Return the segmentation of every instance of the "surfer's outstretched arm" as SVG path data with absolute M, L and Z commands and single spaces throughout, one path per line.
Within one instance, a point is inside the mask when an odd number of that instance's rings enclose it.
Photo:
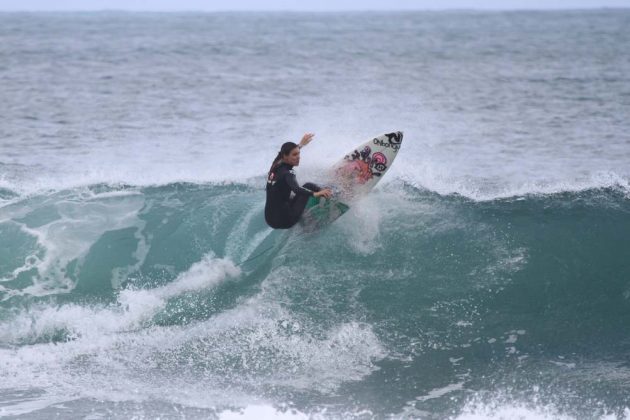
M 304 134 L 298 146 L 300 149 L 305 146 L 311 142 L 314 136 L 314 133 L 308 133 Z
M 294 175 L 293 180 L 287 179 L 291 188 L 296 195 L 301 193 L 304 194 L 305 188 L 308 192 L 308 186 L 315 184 L 305 184 L 304 186 L 300 187 Z M 318 188 L 313 190 L 311 195 L 317 198 L 322 197 L 329 199 L 332 197 L 332 192 L 329 188 L 320 189 L 319 187 L 315 187 Z M 315 134 L 313 133 L 305 133 L 297 147 L 301 148 L 309 144 L 312 140 Z

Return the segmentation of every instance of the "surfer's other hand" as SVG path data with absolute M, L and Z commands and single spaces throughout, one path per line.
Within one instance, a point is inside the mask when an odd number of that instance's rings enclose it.
M 331 190 L 329 189 L 323 189 L 319 191 L 314 193 L 314 197 L 318 197 L 316 198 L 323 197 L 329 199 L 331 198 L 333 194 Z
M 299 144 L 300 147 L 302 147 L 306 145 L 311 141 L 314 136 L 314 133 L 307 133 L 305 134 L 304 134 Z

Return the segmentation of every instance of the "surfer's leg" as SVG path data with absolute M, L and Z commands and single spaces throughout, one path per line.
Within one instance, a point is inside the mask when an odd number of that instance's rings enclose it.
M 284 213 L 280 218 L 282 220 L 277 223 L 275 228 L 285 229 L 294 226 L 300 219 L 308 201 L 311 196 L 304 194 L 300 194 L 293 197 L 288 204 L 288 212 Z M 302 187 L 313 191 L 317 192 L 322 189 L 314 183 L 305 183 Z
M 290 216 L 288 222 L 291 226 L 295 225 L 301 217 L 304 210 L 308 201 L 311 196 L 309 195 L 301 194 L 297 195 L 290 200 L 289 204 Z M 310 183 L 305 183 L 303 187 L 315 192 L 320 191 L 320 187 L 314 184 Z
M 291 225 L 288 225 L 286 219 L 282 220 L 276 220 L 276 218 L 270 218 L 266 217 L 265 220 L 268 226 L 274 229 L 287 229 L 291 227 Z
M 266 207 L 265 210 L 265 220 L 269 226 L 275 229 L 287 229 L 293 226 L 294 223 L 291 222 L 292 217 L 292 213 L 290 203 L 283 203 L 282 205 L 277 207 L 273 209 Z
M 289 206 L 290 208 L 290 216 L 288 222 L 289 225 L 292 226 L 296 224 L 304 211 L 305 207 L 310 196 L 308 195 L 298 195 L 291 201 Z

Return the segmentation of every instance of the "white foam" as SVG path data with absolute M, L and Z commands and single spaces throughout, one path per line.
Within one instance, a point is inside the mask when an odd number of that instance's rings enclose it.
M 458 391 L 464 388 L 464 382 L 459 382 L 457 383 L 449 384 L 443 387 L 430 390 L 426 395 L 416 397 L 416 400 L 421 401 L 426 401 L 432 399 L 439 398 L 450 393 L 454 391 Z M 450 362 L 453 363 L 453 361 Z
M 16 223 L 25 234 L 36 238 L 36 244 L 31 254 L 26 257 L 23 265 L 17 268 L 0 282 L 14 280 L 19 274 L 36 268 L 38 275 L 33 277 L 33 284 L 21 290 L 14 290 L 7 294 L 5 300 L 14 295 L 22 295 L 27 294 L 40 296 L 49 294 L 67 292 L 76 285 L 64 270 L 72 260 L 77 260 L 81 264 L 89 249 L 105 232 L 132 227 L 136 228 L 135 236 L 138 240 L 138 245 L 134 254 L 136 262 L 128 271 L 141 266 L 148 249 L 143 236 L 139 233 L 146 223 L 138 218 L 138 212 L 144 205 L 144 198 L 139 195 L 124 195 L 111 204 L 106 197 L 99 200 L 91 191 L 79 190 L 64 198 L 54 197 L 45 199 L 41 206 L 52 205 L 59 214 L 59 218 L 41 226 L 29 227 L 24 223 L 15 222 L 15 219 L 25 216 L 29 208 L 25 206 L 10 209 L 6 208 L 0 209 L 0 217 L 13 219 L 12 223 Z M 113 282 L 119 281 L 125 274 L 121 269 L 113 273 Z M 93 198 L 85 202 L 83 198 Z
M 229 259 L 217 259 L 210 253 L 204 256 L 200 261 L 194 264 L 185 272 L 181 274 L 172 282 L 162 287 L 150 290 L 151 293 L 163 299 L 168 299 L 186 292 L 201 290 L 213 286 L 217 285 L 227 278 L 234 278 L 241 272 Z M 133 290 L 128 292 L 133 294 Z
M 373 412 L 369 410 L 360 410 L 348 411 L 341 413 L 333 412 L 326 408 L 313 410 L 307 413 L 293 408 L 290 409 L 283 406 L 278 407 L 260 404 L 252 404 L 240 409 L 235 409 L 223 410 L 218 413 L 218 418 L 222 420 L 268 420 L 266 419 L 291 420 L 310 419 L 317 420 L 338 419 L 336 418 L 347 419 L 355 418 L 359 419 L 375 417 Z
M 219 419 L 224 420 L 249 420 L 247 419 L 258 420 L 274 419 L 285 420 L 297 420 L 313 418 L 313 417 L 297 410 L 290 410 L 282 411 L 272 406 L 264 405 L 251 405 L 239 410 L 225 410 L 218 413 Z
M 3 379 L 0 389 L 41 389 L 47 392 L 27 404 L 20 402 L 5 407 L 5 412 L 23 414 L 56 403 L 83 397 L 109 401 L 145 401 L 153 397 L 192 406 L 214 407 L 214 403 L 204 403 L 215 394 L 219 400 L 233 403 L 240 398 L 238 391 L 230 391 L 228 400 L 220 389 L 213 392 L 201 387 L 192 386 L 184 381 L 178 384 L 179 376 L 175 376 L 166 383 L 155 383 L 146 380 L 146 376 L 155 368 L 152 354 L 177 347 L 191 338 L 187 332 L 188 328 L 150 327 L 149 318 L 164 307 L 168 299 L 187 292 L 208 288 L 238 274 L 238 269 L 229 261 L 216 259 L 208 255 L 168 285 L 150 290 L 127 290 L 120 294 L 117 304 L 103 307 L 93 307 L 71 304 L 58 307 L 42 306 L 18 313 L 11 319 L 0 324 L 0 342 L 9 344 L 21 340 L 46 339 L 59 330 L 65 330 L 68 341 L 27 345 L 0 349 L 0 369 Z M 242 401 L 250 403 L 256 398 L 248 397 Z
M 532 402 L 513 401 L 503 396 L 496 396 L 488 400 L 483 400 L 477 395 L 467 402 L 459 415 L 450 417 L 451 420 L 512 420 L 516 419 L 523 420 L 579 420 L 581 417 L 566 413 L 553 404 L 543 404 L 537 401 L 536 397 Z M 626 420 L 630 419 L 630 409 L 626 408 L 620 416 L 611 413 L 595 415 L 595 413 L 590 414 L 593 418 L 597 418 L 601 420 Z M 603 406 L 601 410 L 605 410 Z
M 356 252 L 363 255 L 370 255 L 374 253 L 383 246 L 377 239 L 380 233 L 381 225 L 382 211 L 379 206 L 379 201 L 382 195 L 372 195 L 363 198 L 352 205 L 350 211 L 344 217 L 344 223 L 339 226 L 344 231 L 347 244 Z
M 581 418 L 575 416 L 563 413 L 552 405 L 530 405 L 518 403 L 490 403 L 486 404 L 477 403 L 467 405 L 461 414 L 450 419 L 459 420 L 563 420 L 578 420 Z M 630 419 L 630 409 L 626 408 L 621 416 L 613 414 L 607 414 L 596 417 L 602 420 L 626 420 Z
M 34 411 L 40 410 L 59 403 L 66 402 L 70 399 L 63 396 L 51 396 L 49 397 L 44 397 L 26 398 L 25 400 L 9 401 L 3 399 L 3 406 L 0 406 L 0 417 L 9 416 L 18 416 L 28 414 Z
M 267 389 L 271 387 L 286 387 L 331 392 L 347 381 L 359 380 L 379 368 L 373 364 L 387 354 L 369 325 L 355 321 L 340 323 L 325 331 L 312 331 L 276 301 L 278 296 L 263 291 L 231 309 L 224 310 L 204 321 L 185 325 L 157 326 L 148 321 L 151 316 L 163 308 L 167 299 L 187 292 L 214 286 L 238 272 L 231 262 L 207 256 L 167 286 L 146 290 L 128 290 L 121 293 L 116 305 L 101 307 L 69 305 L 31 309 L 2 324 L 2 342 L 9 342 L 46 336 L 52 330 L 66 329 L 72 339 L 66 342 L 36 344 L 0 349 L 0 368 L 5 379 L 0 387 L 22 389 L 26 386 L 46 390 L 46 399 L 65 395 L 74 398 L 95 398 L 102 401 L 148 401 L 154 399 L 195 407 L 213 408 L 217 406 L 246 407 L 267 404 L 254 396 L 245 394 L 240 389 Z M 258 409 L 251 409 L 242 413 L 254 413 Z
M 66 331 L 69 338 L 98 339 L 108 334 L 136 329 L 165 307 L 169 299 L 182 294 L 215 286 L 227 279 L 236 277 L 240 270 L 229 260 L 214 258 L 212 254 L 207 254 L 202 260 L 192 265 L 187 271 L 182 273 L 172 282 L 164 286 L 152 289 L 126 289 L 119 292 L 117 304 L 99 308 L 70 304 L 57 307 L 43 306 L 18 315 L 0 331 L 0 341 L 10 343 L 26 339 L 30 341 L 49 336 L 58 331 Z
M 166 185 L 179 182 L 190 183 L 243 183 L 252 178 L 261 176 L 266 170 L 267 161 L 260 159 L 241 164 L 239 155 L 226 155 L 221 159 L 217 159 L 215 150 L 211 146 L 202 153 L 194 156 L 182 156 L 181 151 L 175 150 L 170 154 L 171 158 L 164 162 L 159 156 L 152 156 L 152 161 L 143 162 L 137 158 L 146 155 L 143 150 L 135 153 L 131 150 L 125 150 L 124 157 L 111 155 L 112 153 L 105 150 L 98 156 L 84 156 L 80 166 L 76 161 L 66 162 L 64 156 L 55 156 L 51 159 L 58 161 L 54 168 L 41 168 L 10 177 L 4 174 L 0 182 L 0 186 L 23 196 L 43 193 L 49 191 L 59 191 L 100 184 L 144 186 Z M 125 143 L 124 147 L 127 149 L 135 143 Z M 169 156 L 167 150 L 160 150 L 165 156 Z M 273 158 L 270 151 L 269 164 Z M 182 159 L 172 159 L 178 155 Z
M 457 194 L 476 201 L 488 201 L 497 199 L 517 197 L 528 195 L 548 195 L 566 192 L 578 192 L 591 189 L 618 188 L 625 192 L 626 196 L 630 197 L 630 179 L 612 171 L 594 171 L 587 175 L 574 176 L 563 179 L 552 178 L 533 180 L 495 180 L 490 184 L 483 179 L 465 178 L 459 178 L 451 174 L 448 169 L 429 165 L 410 165 L 405 169 L 396 172 L 399 179 L 417 188 L 430 190 L 442 195 Z
M 500 420 L 574 420 L 574 417 L 562 414 L 553 408 L 545 407 L 529 407 L 517 404 L 502 404 L 500 405 L 490 404 L 486 405 L 467 406 L 459 416 L 454 418 L 458 420 L 487 420 L 491 419 Z
M 457 194 L 475 201 L 487 201 L 531 195 L 549 195 L 567 192 L 578 192 L 592 189 L 619 188 L 630 198 L 630 178 L 613 171 L 594 171 L 587 174 L 576 174 L 563 178 L 553 177 L 525 180 L 503 179 L 489 180 L 485 178 L 463 177 L 452 174 L 450 169 L 437 165 L 412 163 L 402 157 L 381 183 L 381 189 L 404 182 L 414 187 L 435 192 L 441 195 Z M 106 175 L 101 172 L 88 172 L 80 175 L 74 174 L 63 176 L 57 175 L 25 180 L 4 181 L 3 187 L 19 194 L 19 198 L 11 198 L 0 203 L 3 207 L 27 197 L 54 191 L 78 189 L 97 184 L 118 185 L 132 185 L 138 187 L 166 185 L 179 182 L 197 184 L 214 184 L 219 185 L 240 184 L 257 188 L 263 185 L 263 173 L 261 165 L 256 171 L 250 168 L 243 170 L 228 170 L 224 173 L 206 173 L 185 168 L 172 172 L 157 171 L 153 169 L 148 173 L 136 168 L 131 171 L 114 172 Z M 325 168 L 319 163 L 302 169 L 298 175 L 302 181 L 310 180 L 318 181 Z M 131 192 L 112 194 L 112 196 L 133 195 Z
M 48 156 L 22 156 L 26 160 L 16 169 L 0 174 L 0 186 L 24 196 L 49 191 L 57 191 L 99 184 L 148 186 L 187 182 L 196 184 L 213 183 L 249 183 L 262 187 L 264 176 L 283 138 L 300 139 L 299 124 L 310 125 L 305 121 L 294 120 L 290 135 L 280 134 L 275 138 L 265 138 L 263 142 L 253 136 L 244 140 L 236 148 L 228 150 L 221 148 L 221 157 L 217 158 L 217 145 L 214 139 L 190 148 L 162 139 L 131 139 L 123 144 L 97 149 L 93 144 L 77 166 L 76 156 L 59 154 Z M 572 192 L 595 188 L 618 187 L 630 192 L 630 180 L 620 164 L 578 166 L 589 160 L 553 162 L 557 167 L 530 161 L 515 161 L 505 167 L 496 164 L 496 157 L 473 150 L 478 166 L 467 160 L 470 145 L 460 144 L 461 149 L 453 156 L 446 141 L 426 138 L 419 142 L 419 133 L 409 129 L 395 163 L 383 180 L 403 180 L 411 185 L 444 195 L 457 194 L 480 201 L 534 194 L 551 194 L 567 191 Z M 322 125 L 314 142 L 302 151 L 302 161 L 297 171 L 298 177 L 302 182 L 319 180 L 331 165 L 358 143 L 382 132 L 383 128 L 351 127 L 339 132 L 339 127 Z M 242 157 L 250 154 L 253 148 L 258 152 L 255 159 Z M 524 165 L 523 170 L 513 170 L 516 163 Z M 55 165 L 42 166 L 48 157 Z M 145 152 L 151 148 L 151 155 Z

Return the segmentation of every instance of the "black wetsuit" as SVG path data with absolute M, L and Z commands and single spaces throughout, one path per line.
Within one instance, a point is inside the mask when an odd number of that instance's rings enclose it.
M 309 197 L 321 190 L 318 186 L 311 183 L 307 183 L 300 187 L 291 166 L 285 163 L 281 163 L 270 175 L 267 181 L 266 192 L 265 219 L 269 226 L 276 229 L 288 229 L 297 223 L 303 212 Z M 291 191 L 296 195 L 291 198 Z

